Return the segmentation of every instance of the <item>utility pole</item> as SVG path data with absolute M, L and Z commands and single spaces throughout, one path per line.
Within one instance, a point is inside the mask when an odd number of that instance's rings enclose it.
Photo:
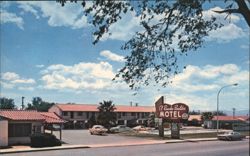
M 233 113 L 233 120 L 235 117 L 235 110 L 237 109 L 233 108 L 232 107 Z
M 24 110 L 24 98 L 26 98 L 22 96 L 22 110 Z

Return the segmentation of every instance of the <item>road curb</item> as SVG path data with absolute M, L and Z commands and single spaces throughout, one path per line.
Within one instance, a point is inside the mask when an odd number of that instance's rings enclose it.
M 45 151 L 60 150 L 75 149 L 86 148 L 90 148 L 89 146 L 83 145 L 76 145 L 72 146 L 67 146 L 51 147 L 40 148 L 24 149 L 18 149 L 14 150 L 12 149 L 0 150 L 0 154 L 16 153 L 29 152 L 34 152 Z
M 193 142 L 211 141 L 216 141 L 219 139 L 215 138 L 200 138 L 198 139 L 180 139 L 176 140 L 160 141 L 151 142 L 137 143 L 117 144 L 108 144 L 90 145 L 71 145 L 52 147 L 39 148 L 23 149 L 8 149 L 0 150 L 0 154 L 16 153 L 29 152 L 49 151 L 56 150 L 62 150 L 73 149 L 90 148 L 96 148 L 113 147 L 131 146 L 149 145 L 158 144 L 169 144 L 176 143 Z M 249 137 L 246 137 L 246 139 L 249 139 Z

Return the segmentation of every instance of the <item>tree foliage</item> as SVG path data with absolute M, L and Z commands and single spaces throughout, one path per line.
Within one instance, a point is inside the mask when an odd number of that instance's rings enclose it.
M 98 108 L 99 112 L 99 114 L 97 118 L 97 122 L 102 125 L 109 129 L 110 129 L 111 125 L 115 124 L 116 120 L 116 113 L 113 111 L 116 109 L 114 103 L 113 105 L 112 101 L 104 101 L 99 103 L 100 104 Z
M 32 102 L 32 104 L 28 103 L 27 108 L 25 109 L 30 110 L 36 110 L 42 112 L 47 112 L 50 107 L 54 105 L 54 103 L 51 103 L 43 101 L 42 98 L 38 97 L 33 97 Z
M 13 99 L 9 98 L 11 99 L 3 97 L 2 97 L 0 99 L 0 109 L 15 109 L 16 107 L 16 106 Z
M 150 113 L 150 114 L 148 118 L 148 126 L 151 127 L 155 127 L 155 120 L 156 116 L 154 112 Z
M 92 44 L 96 44 L 101 39 L 104 34 L 109 33 L 110 26 L 120 20 L 124 14 L 131 12 L 135 13 L 140 19 L 140 24 L 142 28 L 142 31 L 136 32 L 121 48 L 124 50 L 130 51 L 130 55 L 126 56 L 125 66 L 121 68 L 114 80 L 119 80 L 121 79 L 127 83 L 131 89 L 139 89 L 141 85 L 149 85 L 151 80 L 155 81 L 163 86 L 167 86 L 172 80 L 169 78 L 179 73 L 178 59 L 180 56 L 187 55 L 189 51 L 193 51 L 199 49 L 203 44 L 206 36 L 208 36 L 209 32 L 223 26 L 217 22 L 215 17 L 206 20 L 203 15 L 204 7 L 205 3 L 210 3 L 212 0 L 153 0 L 155 1 L 147 0 L 136 1 L 130 0 L 126 1 L 108 0 L 98 0 L 90 2 L 86 0 L 82 0 L 82 4 L 85 15 L 89 17 L 89 22 L 96 28 L 93 34 L 95 38 Z M 246 4 L 246 3 L 250 3 L 249 0 L 224 0 L 225 4 L 225 10 L 214 10 L 218 13 L 228 13 L 226 14 L 237 13 L 242 14 L 250 27 L 250 12 Z M 67 1 L 65 0 L 57 0 L 64 6 Z M 77 0 L 71 0 L 71 2 L 77 2 Z M 229 5 L 225 3 L 229 1 Z
M 214 116 L 212 112 L 203 112 L 201 118 L 202 121 L 211 120 L 212 120 L 213 116 Z

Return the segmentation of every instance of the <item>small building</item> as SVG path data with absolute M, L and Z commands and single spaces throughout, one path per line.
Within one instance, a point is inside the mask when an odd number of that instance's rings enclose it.
M 202 124 L 202 118 L 201 120 L 202 115 L 189 115 L 189 116 L 187 124 L 189 126 L 201 126 Z
M 58 123 L 56 124 L 64 123 L 64 120 L 61 119 L 55 114 L 45 112 L 43 113 L 32 110 L 0 110 L 0 147 L 9 146 L 7 145 L 24 144 L 29 144 L 30 142 L 30 135 L 36 133 L 43 133 L 44 131 L 44 125 L 47 124 Z
M 233 128 L 237 125 L 244 125 L 248 127 L 249 129 L 249 116 L 218 116 L 219 126 L 220 129 L 235 129 Z M 214 116 L 211 121 L 210 124 L 210 126 L 208 128 L 216 129 L 217 127 L 217 116 Z
M 54 104 L 49 110 L 49 112 L 53 112 L 55 113 L 61 118 L 69 122 L 65 124 L 65 128 L 88 128 L 88 122 L 92 117 L 96 118 L 97 117 L 99 112 L 98 107 L 100 105 L 86 104 Z M 137 105 L 133 106 L 115 105 L 116 108 L 114 112 L 116 113 L 117 117 L 117 119 L 116 124 L 125 125 L 130 125 L 131 123 L 132 122 L 136 122 L 138 124 L 146 124 L 150 113 L 155 111 L 155 107 L 153 106 L 139 106 Z

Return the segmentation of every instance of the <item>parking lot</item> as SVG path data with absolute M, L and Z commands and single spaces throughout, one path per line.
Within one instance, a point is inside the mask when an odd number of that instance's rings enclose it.
M 67 144 L 73 145 L 82 144 L 89 144 L 87 145 L 94 144 L 106 144 L 119 143 L 119 142 L 123 143 L 127 143 L 131 142 L 135 143 L 136 142 L 138 143 L 151 140 L 148 138 L 142 138 L 132 137 L 122 136 L 115 134 L 108 134 L 103 136 L 97 135 L 90 135 L 89 131 L 87 130 L 62 130 L 62 141 L 66 143 Z M 58 139 L 59 137 L 59 131 L 54 131 L 53 134 L 55 134 Z

